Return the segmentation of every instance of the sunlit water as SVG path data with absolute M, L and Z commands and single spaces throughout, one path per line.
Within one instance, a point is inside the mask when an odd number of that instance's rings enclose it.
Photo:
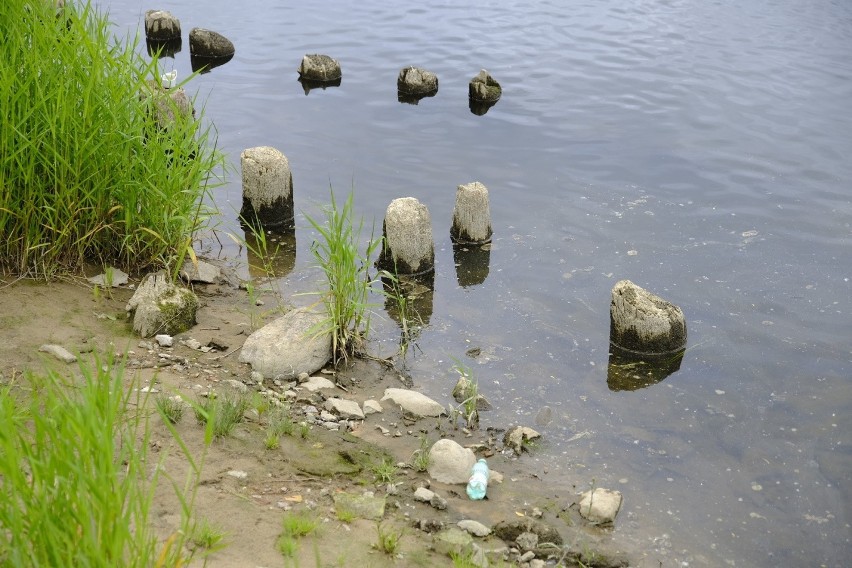
M 118 34 L 137 29 L 147 8 L 168 8 L 183 22 L 184 50 L 163 62 L 184 77 L 189 73 L 188 31 L 195 26 L 218 30 L 237 45 L 234 60 L 192 80 L 235 170 L 215 197 L 222 214 L 220 233 L 240 230 L 234 220 L 240 207 L 239 151 L 268 144 L 286 153 L 293 169 L 296 209 L 310 214 L 327 201 L 330 183 L 343 196 L 354 185 L 357 213 L 380 228 L 386 206 L 395 197 L 415 196 L 430 208 L 436 244 L 435 292 L 421 307 L 429 320 L 408 360 L 417 388 L 448 403 L 454 358 L 470 365 L 496 409 L 484 417 L 484 425 L 535 424 L 535 416 L 546 405 L 552 412 L 544 447 L 526 459 L 551 487 L 601 485 L 622 490 L 626 500 L 612 537 L 640 555 L 645 566 L 849 566 L 852 501 L 852 320 L 852 3 L 841 0 L 598 1 L 457 3 L 323 2 L 288 3 L 175 0 L 165 6 L 117 0 L 107 3 Z M 610 289 L 625 277 L 682 307 L 688 320 L 689 348 L 677 373 L 641 390 L 610 390 L 607 381 Z M 456 185 L 478 180 L 489 188 L 494 235 L 486 271 L 472 277 L 455 264 L 449 235 Z M 295 71 L 305 53 L 327 53 L 342 63 L 342 86 L 304 93 Z M 400 68 L 418 65 L 439 74 L 440 92 L 416 106 L 397 102 L 395 81 Z M 295 267 L 281 282 L 287 293 L 317 288 L 309 251 L 312 234 L 300 212 Z M 468 110 L 467 82 L 484 67 L 504 86 L 503 99 L 482 117 Z M 392 353 L 398 328 L 386 316 L 375 328 L 375 350 Z M 483 350 L 475 360 L 464 355 L 471 346 Z

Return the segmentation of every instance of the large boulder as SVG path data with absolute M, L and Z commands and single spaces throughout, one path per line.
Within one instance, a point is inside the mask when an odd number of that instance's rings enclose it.
M 323 367 L 331 357 L 332 342 L 330 333 L 322 329 L 325 314 L 312 311 L 305 308 L 297 308 L 254 332 L 246 340 L 242 348 L 239 361 L 251 364 L 253 370 L 267 377 L 272 377 L 286 380 L 296 378 L 302 373 L 311 374 Z
M 151 337 L 157 334 L 175 335 L 190 329 L 196 322 L 196 315 L 199 304 L 198 299 L 194 293 L 188 289 L 176 286 L 164 271 L 147 275 L 127 304 L 126 309 L 133 319 L 133 330 L 143 337 Z

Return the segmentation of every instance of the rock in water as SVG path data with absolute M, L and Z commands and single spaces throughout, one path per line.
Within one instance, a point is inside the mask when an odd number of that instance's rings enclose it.
M 581 516 L 590 521 L 597 524 L 603 524 L 612 523 L 616 517 L 623 503 L 623 499 L 622 495 L 619 491 L 601 488 L 596 488 L 593 490 L 584 492 L 579 503 L 579 511 Z

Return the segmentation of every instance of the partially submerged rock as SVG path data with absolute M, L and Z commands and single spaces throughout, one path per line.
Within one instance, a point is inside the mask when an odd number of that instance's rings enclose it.
M 318 331 L 325 317 L 323 313 L 314 312 L 304 308 L 297 308 L 254 332 L 246 340 L 242 348 L 239 361 L 251 364 L 253 370 L 267 377 L 286 380 L 296 378 L 303 372 L 311 374 L 323 367 L 331 359 L 331 335 L 326 331 Z
M 614 521 L 623 503 L 623 498 L 620 491 L 602 488 L 597 488 L 582 493 L 579 505 L 579 512 L 581 516 L 587 520 L 596 524 L 608 524 Z
M 515 426 L 507 431 L 504 436 L 504 444 L 508 447 L 515 451 L 516 454 L 520 455 L 530 441 L 540 438 L 541 434 L 531 428 L 522 426 Z
M 143 337 L 149 337 L 159 334 L 175 335 L 188 330 L 196 323 L 196 315 L 199 304 L 198 298 L 191 290 L 174 285 L 164 271 L 147 275 L 127 304 L 126 309 L 133 319 L 133 330 Z
M 327 55 L 321 54 L 309 54 L 304 56 L 298 70 L 301 79 L 313 82 L 321 83 L 339 81 L 342 77 L 342 71 L 339 61 Z
M 189 36 L 190 54 L 195 57 L 220 59 L 225 58 L 231 58 L 235 52 L 234 44 L 224 36 L 214 31 L 202 28 L 193 28 L 190 32 Z
M 540 546 L 545 543 L 551 545 L 560 546 L 564 543 L 562 537 L 556 529 L 540 521 L 527 517 L 519 519 L 507 520 L 499 522 L 492 528 L 493 534 L 505 542 L 510 545 L 514 545 L 519 537 L 523 534 L 527 533 L 536 535 L 537 539 L 536 546 Z

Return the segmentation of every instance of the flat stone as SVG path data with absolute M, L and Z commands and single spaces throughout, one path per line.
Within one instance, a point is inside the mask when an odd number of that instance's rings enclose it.
M 473 543 L 473 539 L 470 534 L 456 527 L 450 527 L 440 531 L 433 536 L 433 547 L 438 554 L 448 555 L 453 554 L 464 554 L 470 550 L 470 547 Z
M 343 492 L 334 494 L 333 499 L 336 512 L 345 512 L 355 514 L 357 517 L 369 520 L 379 521 L 383 518 L 386 504 L 385 496 L 379 497 L 372 495 L 357 495 Z
M 435 496 L 434 492 L 424 487 L 420 487 L 415 491 L 413 496 L 416 501 L 424 502 L 428 502 Z
M 128 274 L 117 268 L 110 267 L 107 272 L 95 276 L 87 279 L 89 282 L 102 287 L 119 287 L 127 284 L 129 280 Z
M 198 282 L 208 284 L 216 284 L 221 278 L 221 270 L 216 266 L 207 262 L 199 260 L 195 263 L 188 259 L 184 264 L 180 272 L 180 276 L 185 280 L 191 282 Z
M 47 353 L 66 363 L 73 363 L 77 361 L 77 357 L 72 354 L 63 347 L 55 344 L 44 344 L 39 347 L 39 351 Z
M 174 340 L 172 336 L 165 334 L 159 334 L 154 336 L 157 343 L 161 347 L 172 347 Z
M 466 519 L 458 522 L 456 526 L 477 537 L 486 537 L 491 533 L 491 529 L 478 521 Z
M 391 400 L 397 404 L 405 411 L 418 417 L 436 417 L 446 413 L 444 407 L 432 399 L 416 391 L 397 388 L 387 388 L 381 401 Z
M 325 377 L 311 376 L 304 382 L 300 384 L 300 387 L 304 388 L 312 392 L 323 389 L 335 389 L 335 384 Z
M 362 420 L 366 417 L 357 402 L 345 399 L 335 398 L 331 398 L 325 401 L 324 406 L 325 409 L 335 413 L 342 418 L 353 418 Z
M 383 409 L 379 402 L 373 399 L 369 399 L 364 401 L 363 406 L 363 411 L 365 415 L 368 415 L 383 412 Z

